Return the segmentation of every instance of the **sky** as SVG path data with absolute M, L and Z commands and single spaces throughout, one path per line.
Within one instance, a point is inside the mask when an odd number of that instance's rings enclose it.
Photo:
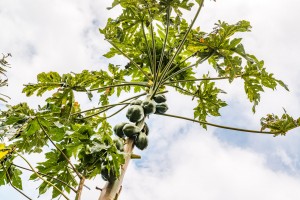
M 125 200 L 155 199 L 160 200 L 194 199 L 217 200 L 247 199 L 298 200 L 300 195 L 300 129 L 296 129 L 283 136 L 275 137 L 264 135 L 227 131 L 209 127 L 207 131 L 203 129 L 197 124 L 159 116 L 151 116 L 148 122 L 150 127 L 149 146 L 145 151 L 135 151 L 143 156 L 141 160 L 131 162 L 126 174 L 120 199 Z M 105 25 L 107 18 L 116 16 L 120 9 L 106 10 L 112 1 L 90 0 L 83 1 L 75 0 L 0 0 L 0 53 L 11 53 L 13 57 L 7 59 L 12 67 L 8 70 L 9 86 L 0 90 L 12 98 L 10 103 L 15 104 L 26 100 L 33 107 L 43 102 L 44 98 L 28 97 L 21 93 L 23 84 L 35 81 L 38 73 L 46 71 L 57 71 L 61 73 L 78 72 L 84 69 L 95 70 L 104 68 L 110 63 L 126 65 L 126 59 L 107 59 L 102 56 L 110 47 L 99 33 L 98 28 Z M 231 85 L 224 83 L 217 83 L 228 93 L 224 97 L 229 105 L 221 111 L 222 117 L 208 119 L 215 123 L 246 128 L 259 129 L 259 120 L 268 113 L 283 114 L 283 107 L 294 117 L 300 117 L 300 66 L 298 57 L 300 42 L 300 2 L 296 0 L 254 0 L 250 1 L 230 0 L 219 0 L 215 1 L 206 1 L 196 25 L 208 33 L 218 19 L 232 24 L 240 20 L 249 20 L 253 27 L 252 32 L 239 35 L 244 38 L 243 43 L 247 51 L 264 60 L 268 70 L 274 73 L 277 78 L 283 80 L 289 87 L 290 93 L 280 88 L 274 91 L 268 90 L 262 95 L 261 102 L 254 115 L 251 111 L 251 105 L 244 94 L 242 82 L 236 81 Z M 177 95 L 172 91 L 167 94 L 169 109 L 169 113 L 193 117 L 193 104 L 190 98 Z M 83 199 L 97 199 L 100 191 L 94 190 L 95 186 L 102 187 L 104 182 L 98 178 L 87 183 L 92 190 L 84 190 Z M 0 187 L 0 200 L 26 199 L 9 187 Z M 26 193 L 36 199 L 37 195 L 35 183 L 27 184 L 28 174 L 24 175 L 24 185 Z M 122 117 L 116 117 L 110 122 L 114 124 L 119 123 Z M 81 99 L 83 104 L 89 106 L 94 104 L 85 99 Z M 35 155 L 31 158 L 38 163 L 41 155 Z M 48 192 L 42 199 L 50 199 Z M 193 16 L 186 13 L 187 17 Z

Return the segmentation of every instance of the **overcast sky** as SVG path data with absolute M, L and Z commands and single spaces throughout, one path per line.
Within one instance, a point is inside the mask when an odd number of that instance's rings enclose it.
M 207 200 L 262 199 L 283 200 L 281 199 L 298 200 L 300 195 L 300 129 L 293 130 L 284 137 L 276 137 L 228 131 L 212 128 L 205 131 L 199 125 L 178 120 L 164 118 L 160 116 L 151 116 L 148 122 L 150 126 L 150 143 L 148 149 L 142 152 L 142 160 L 132 162 L 126 175 L 120 199 L 124 200 L 157 199 L 155 200 L 203 199 Z M 0 53 L 10 53 L 14 56 L 8 60 L 12 67 L 8 70 L 9 87 L 1 90 L 12 98 L 11 105 L 24 100 L 34 106 L 42 102 L 44 98 L 26 97 L 21 92 L 24 83 L 35 82 L 37 73 L 45 71 L 57 71 L 61 73 L 78 72 L 84 69 L 96 70 L 105 67 L 109 62 L 123 64 L 126 60 L 108 60 L 102 56 L 110 47 L 99 33 L 98 28 L 104 26 L 108 17 L 114 17 L 118 9 L 107 11 L 110 1 L 98 0 L 0 0 Z M 196 25 L 208 32 L 218 19 L 233 23 L 243 19 L 251 22 L 253 29 L 251 33 L 242 34 L 244 45 L 247 51 L 264 60 L 268 70 L 274 73 L 276 77 L 285 81 L 290 89 L 289 93 L 280 88 L 275 91 L 266 90 L 254 116 L 251 112 L 251 105 L 246 99 L 241 82 L 237 81 L 232 85 L 220 84 L 229 93 L 225 97 L 230 106 L 222 110 L 223 117 L 209 120 L 217 123 L 245 128 L 259 129 L 259 119 L 268 113 L 282 114 L 284 108 L 295 117 L 300 116 L 300 66 L 299 62 L 300 30 L 300 2 L 296 0 L 254 0 L 250 1 L 232 0 L 217 0 L 217 2 L 207 1 Z M 191 98 L 179 97 L 171 91 L 168 95 L 169 113 L 192 116 Z M 100 178 L 88 183 L 92 190 L 84 190 L 84 199 L 97 199 L 100 191 L 94 190 L 95 186 L 103 187 L 103 183 Z M 0 186 L 0 199 L 12 200 L 24 198 L 10 188 Z M 25 181 L 26 193 L 36 198 L 38 194 L 32 190 L 38 186 L 29 184 Z M 121 119 L 115 118 L 110 122 L 118 123 Z M 39 156 L 34 156 L 35 161 L 39 161 Z M 48 195 L 40 199 L 49 199 Z

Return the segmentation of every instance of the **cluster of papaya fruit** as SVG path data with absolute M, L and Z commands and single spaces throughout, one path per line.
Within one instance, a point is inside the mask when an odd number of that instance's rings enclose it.
M 147 136 L 149 133 L 149 129 L 147 124 L 142 120 L 147 116 L 151 114 L 158 113 L 165 113 L 168 109 L 166 102 L 166 98 L 164 94 L 159 94 L 155 96 L 150 100 L 135 100 L 131 102 L 126 114 L 126 116 L 130 122 L 124 122 L 117 124 L 114 128 L 114 132 L 118 137 L 123 138 L 127 137 L 134 139 L 135 146 L 141 150 L 144 150 L 148 145 L 148 141 Z M 142 126 L 136 125 L 141 122 L 142 121 Z
M 134 100 L 131 102 L 126 114 L 126 116 L 130 122 L 123 122 L 118 124 L 114 126 L 114 133 L 120 138 L 114 140 L 116 146 L 119 151 L 124 151 L 124 140 L 126 137 L 134 140 L 134 144 L 138 149 L 143 150 L 148 146 L 148 139 L 147 137 L 149 133 L 149 128 L 146 122 L 144 122 L 145 117 L 151 114 L 157 113 L 164 114 L 168 109 L 166 102 L 166 98 L 164 94 L 159 94 L 155 96 L 154 95 L 153 100 Z M 112 169 L 108 170 L 104 165 L 101 170 L 102 178 L 106 181 L 112 182 L 116 180 L 116 172 Z

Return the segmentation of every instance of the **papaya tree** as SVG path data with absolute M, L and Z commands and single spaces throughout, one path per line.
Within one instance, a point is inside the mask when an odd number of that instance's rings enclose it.
M 300 126 L 300 118 L 295 119 L 285 112 L 280 116 L 269 114 L 261 118 L 261 130 L 254 130 L 211 123 L 207 120 L 209 116 L 221 117 L 220 110 L 228 105 L 220 96 L 227 93 L 215 83 L 223 80 L 234 85 L 236 79 L 241 79 L 244 84 L 244 91 L 251 104 L 253 113 L 260 101 L 261 94 L 266 87 L 274 90 L 278 87 L 289 88 L 265 69 L 264 62 L 246 51 L 242 43 L 242 39 L 235 34 L 252 31 L 250 23 L 244 20 L 231 24 L 219 20 L 210 32 L 204 32 L 195 22 L 203 8 L 204 0 L 114 0 L 110 9 L 121 6 L 122 10 L 118 17 L 108 19 L 106 26 L 98 29 L 112 47 L 104 56 L 109 59 L 115 56 L 122 56 L 129 61 L 122 66 L 110 64 L 105 68 L 95 71 L 84 70 L 77 73 L 60 74 L 56 72 L 45 72 L 38 74 L 36 83 L 26 84 L 23 91 L 27 96 L 48 94 L 44 104 L 31 109 L 26 102 L 9 106 L 1 112 L 1 137 L 6 139 L 0 146 L 0 185 L 10 184 L 27 199 L 32 199 L 22 191 L 22 181 L 20 177 L 23 170 L 32 171 L 31 180 L 40 180 L 39 194 L 43 195 L 47 190 L 52 189 L 52 199 L 63 197 L 70 200 L 69 193 L 74 193 L 77 200 L 81 199 L 83 189 L 86 181 L 100 175 L 107 183 L 101 190 L 99 200 L 113 200 L 118 199 L 126 170 L 131 159 L 140 159 L 139 155 L 134 154 L 133 149 L 145 150 L 148 145 L 148 135 L 152 130 L 146 123 L 157 115 L 185 120 L 200 124 L 199 129 L 206 129 L 211 126 L 234 131 L 273 135 L 274 136 L 284 135 L 290 130 Z M 168 103 L 167 94 L 170 90 L 189 97 L 196 105 L 193 111 L 194 115 L 190 117 L 168 112 Z M 93 103 L 96 98 L 99 104 L 87 109 L 78 99 L 78 94 L 85 94 Z M 45 155 L 45 159 L 38 162 L 35 168 L 26 157 L 33 153 L 41 153 Z M 183 12 L 188 12 L 197 7 L 193 19 L 189 23 L 183 16 Z M 209 64 L 211 71 L 201 75 L 199 68 Z M 110 122 L 111 118 L 121 115 L 126 116 L 127 120 Z M 16 158 L 22 158 L 29 166 L 21 166 L 15 163 Z

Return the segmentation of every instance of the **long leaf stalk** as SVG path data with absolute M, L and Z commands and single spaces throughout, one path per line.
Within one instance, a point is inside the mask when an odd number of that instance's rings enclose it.
M 46 177 L 50 178 L 59 182 L 63 184 L 69 188 L 74 192 L 76 193 L 76 189 L 71 186 L 67 183 L 59 179 L 44 173 L 38 172 L 37 173 L 39 174 Z M 20 166 L 15 164 L 12 164 L 12 165 L 21 169 L 33 172 L 34 171 L 25 167 Z
M 153 50 L 152 56 L 153 54 L 152 59 L 153 59 L 152 63 L 154 75 L 153 75 L 154 77 L 157 76 L 156 71 L 157 71 L 156 68 L 156 56 L 155 37 L 154 32 L 153 21 L 151 20 L 150 25 L 150 29 L 152 41 L 152 52 Z M 149 16 L 151 16 L 151 13 L 149 8 L 148 7 Z M 151 17 L 149 18 L 151 19 Z
M 82 119 L 84 119 L 92 117 L 100 114 L 109 110 L 110 109 L 111 109 L 118 105 L 122 105 L 123 103 L 133 99 L 136 99 L 147 94 L 148 93 L 142 93 L 142 94 L 131 97 L 120 102 L 116 104 L 113 104 L 107 105 L 107 108 L 91 115 L 87 116 L 83 118 L 79 118 Z
M 192 93 L 187 90 L 175 85 L 169 85 L 169 86 L 182 91 L 183 92 L 191 96 L 192 96 L 196 95 Z
M 159 82 L 154 90 L 154 92 L 151 97 L 152 98 L 155 94 L 160 86 L 163 82 L 167 73 L 169 70 L 174 60 L 181 51 L 186 40 L 188 35 L 190 32 L 195 22 L 199 15 L 203 5 L 204 0 L 202 0 L 196 13 L 192 21 L 192 22 L 189 27 L 184 36 L 177 49 L 177 50 L 163 70 L 161 76 L 159 80 Z
M 270 135 L 278 134 L 278 132 L 261 131 L 255 130 L 245 129 L 233 127 L 221 125 L 210 123 L 205 121 L 201 121 L 190 118 L 185 117 L 181 116 L 179 116 L 171 114 L 161 114 L 157 113 L 157 115 L 165 116 L 175 118 L 181 119 L 194 122 L 201 124 L 205 124 L 206 125 L 215 127 L 225 129 L 237 131 L 244 132 L 254 133 L 267 134 L 272 134 Z
M 123 110 L 128 106 L 130 105 L 128 104 L 124 106 L 120 109 L 110 115 L 104 118 L 106 119 L 110 118 L 114 116 Z
M 193 54 L 189 56 L 179 63 L 174 66 L 173 68 L 168 71 L 166 76 L 172 74 L 172 73 L 176 68 L 181 66 L 181 64 L 185 63 L 185 62 L 194 56 L 194 54 Z
M 47 132 L 44 128 L 40 121 L 39 120 L 37 116 L 37 121 L 41 129 L 46 136 L 52 144 L 63 156 L 67 162 L 71 167 L 72 169 L 80 179 L 84 176 L 83 175 L 79 173 L 77 169 L 75 167 L 71 162 L 67 156 L 65 154 L 55 143 L 51 138 Z
M 142 93 L 142 94 L 131 97 L 120 102 L 116 104 L 113 104 L 108 105 L 104 106 L 107 107 L 107 108 L 91 115 L 81 118 L 79 119 L 85 119 L 98 115 L 107 111 L 110 109 L 114 108 L 115 106 L 124 105 L 126 105 L 126 107 L 130 104 L 128 103 L 124 103 L 126 102 L 133 99 L 136 99 L 142 96 L 147 95 L 147 93 Z M 169 91 L 163 91 L 161 92 L 158 93 L 161 94 L 168 92 Z M 122 110 L 116 111 L 119 112 L 124 109 L 125 109 L 125 106 L 124 107 L 120 109 Z M 113 115 L 109 117 L 111 117 L 116 114 L 118 113 L 114 113 L 115 114 L 111 114 Z M 92 110 L 94 109 L 90 109 L 88 110 Z M 97 109 L 96 107 L 95 109 Z M 82 112 L 84 112 L 83 110 Z
M 28 196 L 21 190 L 12 184 L 11 178 L 10 175 L 7 170 L 5 166 L 4 165 L 3 163 L 2 166 L 5 171 L 6 175 L 6 176 L 10 184 L 14 189 L 25 197 L 30 200 L 33 200 Z
M 104 89 L 117 87 L 128 86 L 135 86 L 148 87 L 147 83 L 137 82 L 139 83 L 131 82 L 127 82 L 125 83 L 112 85 L 104 86 L 99 88 L 89 89 L 91 90 L 86 90 L 83 92 L 90 91 L 96 91 Z
M 42 180 L 53 187 L 55 189 L 63 196 L 66 198 L 64 199 L 70 200 L 59 188 L 47 180 L 42 177 L 33 167 L 26 158 L 22 156 L 22 155 L 15 151 L 15 153 L 23 159 L 28 165 L 35 174 Z
M 162 81 L 162 83 L 164 83 L 177 75 L 193 67 L 203 63 L 204 62 L 208 59 L 214 54 L 212 52 L 212 54 L 206 57 L 205 57 L 202 59 L 193 64 L 181 69 L 165 78 Z
M 143 34 L 143 35 L 145 42 L 147 50 L 148 57 L 150 65 L 150 69 L 153 74 L 156 73 L 152 70 L 154 69 L 152 61 L 153 60 L 152 58 L 152 54 L 150 49 L 148 43 L 147 37 L 145 31 L 144 23 L 143 20 L 141 26 Z
M 97 107 L 90 109 L 89 109 L 82 111 L 70 114 L 72 115 L 70 116 L 81 114 L 87 112 L 93 111 L 105 108 L 117 106 L 122 105 L 126 105 L 130 103 L 117 103 L 115 104 L 111 104 L 98 107 Z
M 156 74 L 154 82 L 154 87 L 156 86 L 159 76 L 161 72 L 162 65 L 165 51 L 166 47 L 166 45 L 169 33 L 170 20 L 171 10 L 172 10 L 170 6 L 168 6 L 167 11 L 167 21 L 166 32 L 163 45 L 160 56 L 160 60 L 156 71 Z
M 173 81 L 169 81 L 165 82 L 166 85 L 171 84 L 183 82 L 183 83 L 186 82 L 190 82 L 205 81 L 221 80 L 225 80 L 231 78 L 229 77 L 209 77 L 207 78 L 193 79 L 179 80 Z M 236 76 L 234 77 L 237 78 L 238 78 L 242 76 L 238 75 Z

